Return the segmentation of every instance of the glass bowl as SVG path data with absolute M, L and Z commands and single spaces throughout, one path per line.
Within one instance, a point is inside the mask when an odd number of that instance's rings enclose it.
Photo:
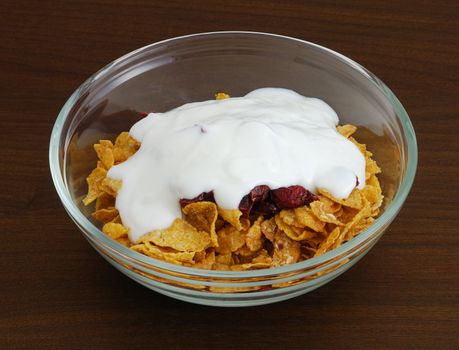
M 346 57 L 329 49 L 301 40 L 273 34 L 249 32 L 212 32 L 179 37 L 155 43 L 132 52 L 114 61 L 88 79 L 72 94 L 59 113 L 51 135 L 49 157 L 53 182 L 66 210 L 89 242 L 109 263 L 137 282 L 153 290 L 171 297 L 194 303 L 218 306 L 247 306 L 277 302 L 312 291 L 335 278 L 360 260 L 379 239 L 400 210 L 413 183 L 417 162 L 417 148 L 414 130 L 405 109 L 386 85 L 363 67 Z M 224 91 L 233 96 L 241 96 L 259 87 L 280 87 L 292 89 L 303 95 L 321 98 L 335 109 L 342 124 L 349 123 L 359 126 L 356 138 L 367 145 L 382 169 L 380 180 L 385 197 L 382 212 L 374 224 L 340 247 L 325 254 L 302 262 L 271 269 L 238 272 L 232 271 L 212 271 L 179 266 L 145 256 L 129 249 L 106 236 L 91 218 L 89 209 L 83 206 L 81 201 L 87 189 L 85 179 L 95 165 L 96 157 L 92 145 L 100 139 L 112 138 L 131 127 L 139 118 L 139 112 L 163 112 L 188 102 L 212 99 L 216 91 Z

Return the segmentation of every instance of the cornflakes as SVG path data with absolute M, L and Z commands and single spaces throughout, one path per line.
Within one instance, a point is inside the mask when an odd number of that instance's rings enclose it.
M 195 255 L 195 252 L 179 252 L 172 249 L 166 249 L 155 245 L 147 241 L 140 244 L 137 244 L 131 247 L 131 249 L 148 256 L 166 261 L 172 263 L 182 265 L 185 263 L 194 264 L 193 259 Z
M 217 100 L 221 100 L 228 99 L 230 96 L 227 94 L 223 92 L 219 92 L 215 94 L 215 99 Z
M 87 178 L 88 187 L 88 191 L 87 196 L 83 199 L 83 203 L 86 205 L 92 204 L 91 203 L 104 193 L 102 186 L 103 181 L 106 179 L 107 172 L 104 168 L 96 167 Z
M 325 240 L 323 240 L 321 244 L 319 246 L 314 256 L 318 256 L 324 253 L 330 249 L 330 248 L 335 242 L 338 238 L 340 234 L 340 228 L 336 227 L 333 231 L 329 233 Z
M 250 222 L 246 219 L 242 217 L 242 212 L 238 209 L 234 209 L 230 210 L 226 209 L 218 208 L 218 212 L 221 217 L 227 222 L 229 223 L 238 230 L 244 230 L 242 229 L 247 228 L 250 226 Z
M 178 251 L 187 252 L 195 252 L 203 250 L 209 246 L 211 242 L 209 232 L 199 231 L 191 224 L 181 219 L 175 219 L 171 226 L 166 229 L 154 230 L 142 236 L 136 243 L 141 243 L 148 242 L 160 247 L 166 247 L 174 249 Z
M 209 202 L 196 202 L 186 205 L 182 210 L 184 214 L 185 220 L 193 226 L 198 230 L 204 231 L 210 234 L 211 241 L 214 246 L 218 246 L 218 240 L 215 227 L 218 216 L 217 207 L 215 203 Z
M 92 216 L 94 219 L 103 223 L 107 223 L 110 222 L 116 218 L 119 214 L 117 209 L 113 207 L 107 207 L 109 208 L 99 209 L 92 213 Z
M 96 202 L 92 217 L 103 224 L 102 231 L 110 237 L 142 254 L 176 264 L 204 269 L 239 271 L 269 268 L 297 262 L 321 255 L 339 246 L 357 235 L 373 223 L 380 210 L 384 198 L 377 175 L 381 170 L 364 144 L 360 144 L 352 137 L 358 129 L 352 125 L 337 126 L 337 131 L 356 145 L 364 156 L 366 161 L 366 186 L 362 189 L 355 188 L 348 197 L 343 199 L 334 198 L 327 190 L 319 188 L 314 195 L 309 192 L 294 196 L 287 196 L 292 192 L 301 190 L 300 186 L 292 186 L 271 192 L 275 200 L 287 203 L 282 210 L 269 207 L 261 208 L 270 192 L 268 186 L 258 186 L 260 191 L 252 193 L 246 207 L 231 210 L 220 208 L 215 204 L 212 192 L 202 194 L 192 200 L 180 199 L 183 218 L 177 218 L 169 228 L 150 231 L 133 244 L 129 239 L 129 229 L 124 226 L 115 204 L 116 196 L 122 185 L 121 181 L 107 177 L 107 172 L 111 167 L 124 161 L 135 154 L 141 144 L 126 132 L 122 132 L 115 141 L 103 140 L 93 146 L 98 158 L 97 167 L 87 176 L 88 192 L 82 203 L 86 205 Z M 214 95 L 218 101 L 229 98 L 227 94 L 221 92 Z M 297 204 L 292 198 L 301 199 Z
M 274 248 L 273 259 L 273 266 L 281 266 L 286 264 L 290 264 L 299 261 L 301 254 L 301 244 L 298 242 L 289 238 L 283 231 L 277 230 L 274 235 L 272 242 Z
M 246 241 L 246 232 L 238 230 L 234 227 L 230 225 L 228 225 L 219 230 L 217 234 L 218 238 L 218 246 L 215 251 L 220 254 L 228 254 L 236 251 L 244 245 Z
M 257 251 L 261 249 L 263 244 L 263 236 L 261 230 L 261 224 L 263 220 L 263 216 L 260 216 L 253 224 L 249 229 L 247 232 L 246 237 L 246 244 L 248 248 L 251 252 Z
M 109 236 L 115 240 L 124 236 L 127 236 L 128 232 L 128 229 L 122 225 L 123 224 L 108 222 L 110 223 L 106 223 L 102 228 L 102 231 Z
M 111 141 L 107 140 L 100 140 L 100 143 L 94 145 L 94 148 L 100 160 L 103 165 L 107 170 L 111 168 L 114 164 L 115 162 L 113 152 L 113 145 Z

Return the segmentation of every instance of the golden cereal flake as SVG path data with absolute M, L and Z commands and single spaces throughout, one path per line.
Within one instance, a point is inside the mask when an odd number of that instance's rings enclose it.
M 191 203 L 186 206 L 182 209 L 186 221 L 196 228 L 197 230 L 206 232 L 210 234 L 211 241 L 214 246 L 218 246 L 218 240 L 215 227 L 218 215 L 217 207 L 215 203 L 202 201 L 204 202 L 199 202 Z
M 210 234 L 203 231 L 199 231 L 192 225 L 181 219 L 176 219 L 171 226 L 165 229 L 154 230 L 140 237 L 136 244 L 148 242 L 157 246 L 174 249 L 183 252 L 194 252 L 201 251 L 208 247 L 211 243 Z

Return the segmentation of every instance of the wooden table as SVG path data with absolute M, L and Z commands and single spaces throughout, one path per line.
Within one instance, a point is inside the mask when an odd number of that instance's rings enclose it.
M 0 5 L 0 126 L 0 223 L 2 239 L 0 257 L 0 349 L 145 349 L 255 349 L 311 348 L 362 349 L 459 349 L 459 214 L 459 138 L 459 7 L 456 1 L 438 3 L 425 1 L 414 2 L 369 1 L 336 5 L 334 0 L 307 4 L 300 1 L 33 1 L 3 0 Z M 114 59 L 134 49 L 165 38 L 191 33 L 226 29 L 266 31 L 302 38 L 334 49 L 358 61 L 384 80 L 398 96 L 410 114 L 417 133 L 420 159 L 415 185 L 402 211 L 380 242 L 360 263 L 335 281 L 307 295 L 281 303 L 254 308 L 226 309 L 198 306 L 177 301 L 155 293 L 133 282 L 107 264 L 86 242 L 65 212 L 54 189 L 48 168 L 48 142 L 54 120 L 63 104 L 76 87 L 95 71 Z

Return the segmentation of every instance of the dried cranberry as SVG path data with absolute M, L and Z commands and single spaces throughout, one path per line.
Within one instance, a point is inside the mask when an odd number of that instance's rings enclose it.
M 255 188 L 251 190 L 250 195 L 252 201 L 256 202 L 266 200 L 268 197 L 270 189 L 268 186 L 264 185 L 253 187 Z
M 242 199 L 239 205 L 239 209 L 245 217 L 248 217 L 252 212 L 258 214 L 269 216 L 275 215 L 282 209 L 290 209 L 302 206 L 318 199 L 315 195 L 301 186 L 297 186 L 283 187 L 272 191 L 267 185 L 261 185 L 255 187 L 246 195 Z M 206 201 L 215 202 L 213 191 L 208 192 L 204 192 L 192 199 L 180 199 L 180 204 L 182 208 L 189 204 L 202 201 Z
M 252 211 L 253 212 L 257 214 L 265 215 L 269 217 L 274 215 L 278 213 L 280 211 L 279 207 L 278 207 L 268 198 L 267 200 L 259 202 L 254 204 Z
M 278 207 L 282 209 L 291 209 L 299 207 L 309 203 L 318 199 L 315 195 L 304 188 L 304 187 L 296 185 L 298 186 L 283 187 L 271 191 L 271 198 Z
M 189 204 L 193 203 L 198 202 L 204 201 L 215 202 L 213 191 L 209 191 L 211 192 L 204 192 L 197 196 L 197 197 L 190 199 L 180 199 L 179 201 L 182 208 Z
M 261 185 L 253 188 L 248 195 L 244 196 L 241 200 L 239 205 L 239 209 L 243 214 L 245 216 L 249 216 L 254 204 L 262 202 L 268 199 L 269 195 L 270 188 L 265 185 Z
M 243 214 L 244 215 L 249 215 L 247 214 L 251 211 L 253 204 L 253 203 L 251 200 L 249 195 L 245 195 L 241 200 L 239 205 L 239 209 Z

